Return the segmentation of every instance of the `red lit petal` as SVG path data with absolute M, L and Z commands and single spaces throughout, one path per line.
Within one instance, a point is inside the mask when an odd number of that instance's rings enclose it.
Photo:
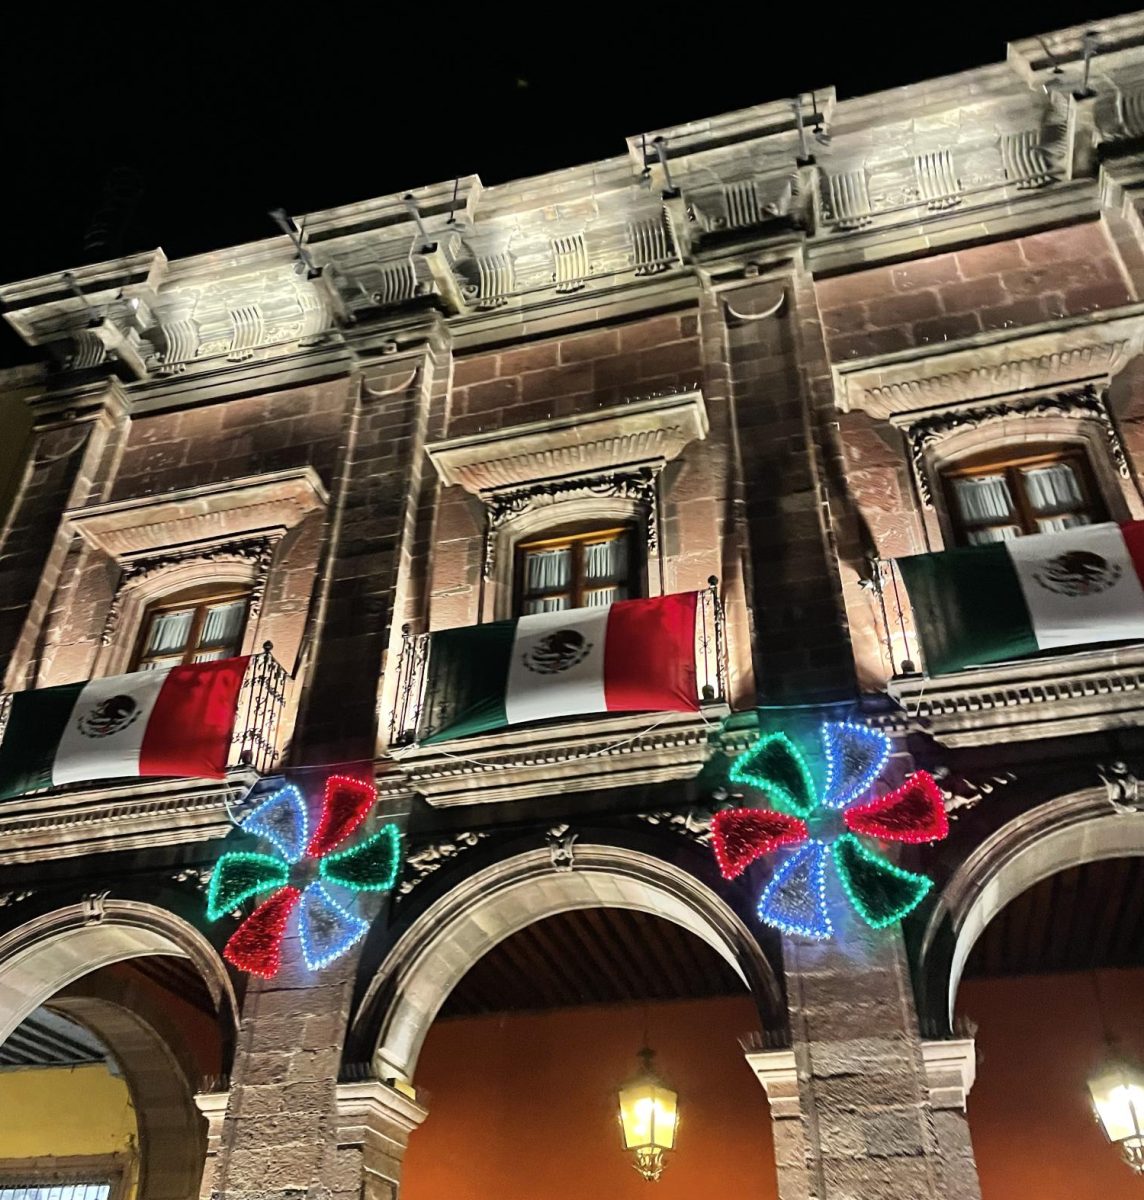
M 736 878 L 755 859 L 781 846 L 795 844 L 806 840 L 810 834 L 804 820 L 777 811 L 757 809 L 731 809 L 717 812 L 712 821 L 712 836 L 714 852 L 723 876 L 728 879 Z
M 328 854 L 351 835 L 364 820 L 377 798 L 376 788 L 372 782 L 341 776 L 332 776 L 327 780 L 320 820 L 306 851 L 311 857 L 320 858 Z
M 272 977 L 279 970 L 282 943 L 287 923 L 302 894 L 298 888 L 286 887 L 275 893 L 242 922 L 228 941 L 222 953 L 225 959 L 241 970 L 265 977 Z
M 850 831 L 875 838 L 908 843 L 932 842 L 945 838 L 948 833 L 948 821 L 939 787 L 928 773 L 920 770 L 910 775 L 902 786 L 894 791 L 845 812 L 845 823 Z

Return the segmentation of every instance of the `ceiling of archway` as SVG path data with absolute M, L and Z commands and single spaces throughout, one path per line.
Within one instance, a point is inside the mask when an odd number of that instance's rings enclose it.
M 1100 967 L 1144 966 L 1144 858 L 1123 858 L 1088 863 L 1053 875 L 1019 895 L 991 922 L 973 948 L 964 971 L 964 978 L 1085 970 Z
M 508 1011 L 530 1011 L 586 1005 L 695 998 L 744 992 L 744 985 L 728 965 L 710 946 L 669 921 L 628 909 L 595 908 L 568 912 L 535 922 L 499 944 L 472 967 L 451 994 L 440 1013 L 442 1018 Z

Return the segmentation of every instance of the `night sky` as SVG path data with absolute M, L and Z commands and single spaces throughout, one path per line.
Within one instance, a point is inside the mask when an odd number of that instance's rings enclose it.
M 171 258 L 276 234 L 266 210 L 280 205 L 297 214 L 477 172 L 487 185 L 624 152 L 628 134 L 834 85 L 841 99 L 1004 59 L 1006 41 L 1132 10 L 1113 3 L 874 5 L 841 5 L 710 3 L 600 7 L 546 4 L 529 7 L 325 4 L 290 6 L 180 4 L 137 10 L 111 5 L 53 5 L 40 1 L 44 16 L 7 33 L 0 65 L 5 183 L 0 190 L 0 280 L 8 281 L 160 246 Z M 83 246 L 111 186 L 127 198 L 112 205 L 111 238 L 94 254 Z M 14 359 L 8 342 L 0 346 L 0 363 Z

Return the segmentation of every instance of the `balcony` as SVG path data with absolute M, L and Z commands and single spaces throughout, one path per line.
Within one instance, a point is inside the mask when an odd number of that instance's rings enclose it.
M 695 777 L 710 756 L 709 740 L 728 714 L 724 614 L 715 579 L 699 598 L 694 646 L 699 710 L 694 712 L 592 714 L 558 721 L 521 725 L 441 744 L 419 745 L 416 739 L 428 688 L 429 635 L 403 628 L 403 643 L 397 670 L 397 691 L 390 724 L 390 752 L 411 787 L 437 807 L 518 800 L 545 794 L 652 784 Z
M 239 696 L 226 780 L 129 778 L 45 789 L 0 804 L 0 865 L 45 858 L 198 840 L 224 835 L 231 827 L 227 806 L 259 777 L 272 771 L 277 763 L 282 739 L 281 721 L 290 676 L 274 656 L 272 643 L 267 642 L 260 653 L 252 655 Z M 4 733 L 11 701 L 11 694 L 0 695 L 0 739 Z
M 998 739 L 1029 740 L 1089 733 L 1144 724 L 1144 644 L 1124 644 L 1057 651 L 932 677 L 926 674 L 914 616 L 898 568 L 892 560 L 875 560 L 871 580 L 885 652 L 894 669 L 885 691 L 902 709 L 881 719 L 888 733 L 921 726 L 938 741 L 951 747 L 990 744 Z

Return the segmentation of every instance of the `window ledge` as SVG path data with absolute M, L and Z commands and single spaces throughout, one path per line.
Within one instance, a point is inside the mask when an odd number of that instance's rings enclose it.
M 903 731 L 921 725 L 937 740 L 951 747 L 990 744 L 1000 737 L 1030 739 L 1070 736 L 1144 724 L 1144 644 L 1134 645 L 998 664 L 937 677 L 911 676 L 891 680 L 886 690 L 904 711 L 888 714 L 883 723 L 888 731 Z
M 711 737 L 730 712 L 724 703 L 707 704 L 700 713 L 634 714 L 592 717 L 537 727 L 515 727 L 442 745 L 395 748 L 390 752 L 410 786 L 436 808 L 519 800 L 564 790 L 577 792 L 631 785 L 644 785 L 694 777 L 712 755 Z

